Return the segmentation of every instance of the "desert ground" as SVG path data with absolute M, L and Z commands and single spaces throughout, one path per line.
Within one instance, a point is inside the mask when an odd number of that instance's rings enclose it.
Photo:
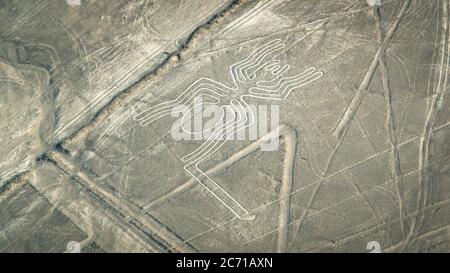
M 73 252 L 74 242 L 80 252 L 391 252 L 450 252 L 450 25 L 448 0 L 131 0 L 0 0 L 0 252 Z M 174 106 L 185 105 L 192 110 L 192 120 L 204 119 L 205 112 L 195 112 L 194 97 L 202 97 L 205 105 L 214 105 L 223 112 L 256 106 L 269 112 L 270 120 L 262 113 L 235 111 L 232 122 L 212 127 L 207 138 L 204 126 L 187 132 L 189 139 L 174 138 Z M 259 132 L 254 136 L 220 138 L 219 133 L 230 127 L 230 135 L 252 127 Z M 275 149 L 264 149 L 272 138 L 279 141 Z

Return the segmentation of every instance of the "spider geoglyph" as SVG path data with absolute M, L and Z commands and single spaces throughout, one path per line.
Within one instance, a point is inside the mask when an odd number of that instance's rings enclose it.
M 141 126 L 146 126 L 157 120 L 171 115 L 172 109 L 180 105 L 193 105 L 196 98 L 204 96 L 214 100 L 208 103 L 221 106 L 223 115 L 228 110 L 235 116 L 231 121 L 227 121 L 215 129 L 209 137 L 202 145 L 192 152 L 182 157 L 184 168 L 193 178 L 201 184 L 226 207 L 240 219 L 245 220 L 253 220 L 256 216 L 250 214 L 243 206 L 200 169 L 199 165 L 210 157 L 228 141 L 229 137 L 222 138 L 224 130 L 234 133 L 249 127 L 255 123 L 255 116 L 246 100 L 250 98 L 269 100 L 286 100 L 293 90 L 301 88 L 322 77 L 323 73 L 313 67 L 306 69 L 303 73 L 292 76 L 286 76 L 291 69 L 290 65 L 283 65 L 279 59 L 268 59 L 270 55 L 286 46 L 279 38 L 266 43 L 255 50 L 246 58 L 230 66 L 230 72 L 233 83 L 231 87 L 212 79 L 203 77 L 193 83 L 181 94 L 172 100 L 149 107 L 135 116 L 134 120 L 139 121 Z

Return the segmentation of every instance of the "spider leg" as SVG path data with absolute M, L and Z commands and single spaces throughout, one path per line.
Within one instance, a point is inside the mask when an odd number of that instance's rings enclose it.
M 207 78 L 201 78 L 195 82 L 187 89 L 175 99 L 152 106 L 145 110 L 134 116 L 134 120 L 140 121 L 141 126 L 145 126 L 163 117 L 170 115 L 172 108 L 178 105 L 185 105 L 192 102 L 192 100 L 199 96 L 206 95 L 216 98 L 221 97 L 228 95 L 231 89 L 228 87 L 222 84 Z
M 264 54 L 262 54 L 256 59 L 252 62 L 245 65 L 241 67 L 239 71 L 238 71 L 240 75 L 248 79 L 248 71 L 252 69 L 257 70 L 264 65 L 263 62 L 266 58 L 268 56 L 274 52 L 280 49 L 285 47 L 285 44 L 277 44 L 279 45 L 272 46 L 265 51 Z
M 283 65 L 285 66 L 274 67 L 272 70 L 270 66 L 266 68 L 267 70 L 272 71 L 272 74 L 276 76 L 274 79 L 266 81 L 260 81 L 255 84 L 259 87 L 262 87 L 273 86 L 277 84 L 274 84 L 274 83 L 280 80 L 290 69 L 290 65 Z
M 273 93 L 278 91 L 279 90 L 285 85 L 289 83 L 294 81 L 306 79 L 312 76 L 315 71 L 317 69 L 313 67 L 306 70 L 302 73 L 294 76 L 286 77 L 279 77 L 277 82 L 278 83 L 269 85 L 268 82 L 260 82 L 257 84 L 259 88 L 255 88 L 255 89 L 259 89 L 264 92 L 269 92 Z
M 236 125 L 235 119 L 237 115 L 236 114 L 236 113 L 233 108 L 232 113 L 234 114 L 233 119 L 233 120 L 228 121 L 224 124 L 214 130 L 214 131 L 211 135 L 206 142 L 205 142 L 198 148 L 189 154 L 183 157 L 182 161 L 186 162 L 187 161 L 197 161 L 198 159 L 205 158 L 206 154 L 208 157 L 213 153 L 208 153 L 211 149 L 217 145 L 222 138 L 224 130 L 228 130 Z
M 251 214 L 235 199 L 211 178 L 198 167 L 198 163 L 197 165 L 192 163 L 185 166 L 184 169 L 188 173 L 207 190 L 221 203 L 236 216 L 241 220 L 250 221 L 255 220 L 256 216 Z
M 258 66 L 254 71 L 249 74 L 249 72 L 250 71 L 246 70 L 244 72 L 247 78 L 252 80 L 256 78 L 256 73 L 263 69 L 269 70 L 268 68 L 274 67 L 280 64 L 280 60 L 270 60 L 261 65 Z
M 243 67 L 254 64 L 264 56 L 274 48 L 272 47 L 281 46 L 279 45 L 284 46 L 284 44 L 279 44 L 281 43 L 281 39 L 275 39 L 261 46 L 254 51 L 246 58 L 230 66 L 230 70 L 232 78 L 236 86 L 238 82 L 245 82 L 245 77 L 243 73 L 242 72 Z
M 227 122 L 223 127 L 219 128 L 212 134 L 211 138 L 195 151 L 187 156 L 182 158 L 183 161 L 193 161 L 199 164 L 208 158 L 224 145 L 231 136 L 239 131 L 244 129 L 252 125 L 256 121 L 248 105 L 245 101 L 231 100 L 231 106 L 236 114 L 232 122 Z M 222 131 L 224 126 L 226 131 L 231 131 L 231 134 L 224 141 L 220 142 Z M 247 113 L 251 113 L 248 117 Z M 237 122 L 235 120 L 237 116 Z
M 277 85 L 269 88 L 252 88 L 250 91 L 252 97 L 270 99 L 279 100 L 286 99 L 290 94 L 293 90 L 304 86 L 317 80 L 323 76 L 323 72 L 317 72 L 313 73 L 311 72 L 307 74 L 304 73 L 297 76 L 281 79 Z
M 241 220 L 254 220 L 256 215 L 250 215 L 248 211 L 236 200 L 199 168 L 199 164 L 207 159 L 226 143 L 227 140 L 221 141 L 217 141 L 221 139 L 219 128 L 214 132 L 219 132 L 214 134 L 214 137 L 210 138 L 201 150 L 201 154 L 196 154 L 190 157 L 191 162 L 183 168 L 202 185 L 217 199 L 234 214 Z M 236 131 L 243 127 L 240 125 L 247 123 L 248 119 L 242 119 L 242 112 L 246 110 L 241 104 L 232 101 L 232 107 L 237 111 L 238 121 L 235 121 L 227 126 L 222 126 L 228 128 L 233 128 L 238 127 Z

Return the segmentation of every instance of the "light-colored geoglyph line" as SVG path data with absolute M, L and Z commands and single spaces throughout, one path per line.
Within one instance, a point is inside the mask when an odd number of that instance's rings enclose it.
M 387 149 L 378 153 L 335 172 L 325 177 L 319 179 L 308 185 L 304 186 L 292 191 L 290 194 L 291 198 L 294 195 L 306 190 L 334 177 L 360 165 L 392 151 L 391 149 Z M 190 185 L 191 181 L 186 182 L 186 183 L 157 199 L 150 204 L 153 207 L 161 204 L 169 199 L 173 198 L 180 193 L 196 185 Z M 238 218 L 234 218 L 219 224 L 206 231 L 200 233 L 186 240 L 186 242 L 191 242 L 200 237 L 223 227 L 235 221 Z M 355 196 L 351 197 L 329 207 L 322 209 L 315 213 L 308 216 L 308 218 L 312 217 L 322 212 L 335 207 L 342 203 L 353 199 L 360 196 L 360 194 Z M 262 211 L 280 201 L 279 198 L 273 201 L 257 208 L 252 209 L 252 212 Z M 383 184 L 362 192 L 362 194 L 367 194 L 383 186 L 394 182 L 391 178 Z M 225 168 L 235 162 L 226 162 L 225 166 L 218 165 L 208 171 L 215 173 L 219 171 L 223 168 Z M 418 140 L 420 138 L 416 136 L 409 139 L 399 144 L 398 147 L 406 145 Z M 418 174 L 418 169 L 410 172 L 402 174 L 403 178 Z M 442 130 L 447 128 L 450 126 L 450 122 L 435 128 L 434 131 Z M 440 162 L 434 162 L 429 165 L 424 168 L 429 168 L 439 163 Z M 248 154 L 237 154 L 236 157 L 241 158 L 245 157 Z M 299 219 L 289 225 L 298 224 L 301 220 Z M 266 234 L 267 235 L 273 233 L 273 231 Z
M 105 145 L 109 143 L 110 138 L 116 133 L 120 139 L 122 135 L 117 134 L 117 129 L 121 126 L 126 122 L 132 121 L 131 117 L 137 114 L 134 109 L 139 107 L 138 105 L 134 108 L 130 109 L 126 109 L 120 114 L 115 113 L 120 116 L 116 118 L 111 118 L 111 121 L 101 133 L 97 138 L 97 142 L 94 149 L 99 149 Z M 155 94 L 152 92 L 142 97 L 142 99 L 138 101 L 140 102 L 146 101 L 154 98 Z M 172 83 L 167 86 L 168 89 L 177 88 L 180 83 L 176 83 L 174 84 Z M 137 126 L 141 126 L 138 124 L 130 127 L 130 130 L 135 128 Z M 200 67 L 200 66 L 190 72 L 195 73 Z M 143 103 L 147 105 L 149 103 Z M 127 133 L 122 133 L 125 134 Z
M 307 217 L 311 218 L 324 212 L 356 198 L 360 198 L 362 195 L 366 195 L 374 191 L 374 189 L 370 189 L 365 191 L 351 197 L 345 199 L 337 203 L 325 208 L 319 210 L 312 214 Z M 413 212 L 409 212 L 405 218 L 413 218 L 413 219 L 428 209 L 433 208 L 439 207 L 443 202 L 444 206 L 449 204 L 448 200 L 435 204 L 426 206 Z M 261 235 L 242 243 L 242 245 L 247 245 L 253 242 L 261 239 L 274 233 L 278 231 L 278 229 L 274 229 Z M 418 173 L 418 169 L 405 174 L 402 176 L 405 177 L 410 176 Z M 292 226 L 298 224 L 302 219 L 297 219 L 290 222 L 288 226 Z M 391 179 L 381 185 L 374 188 L 379 188 L 380 186 L 384 186 L 395 182 Z M 379 227 L 375 227 L 370 230 L 379 230 Z M 437 163 L 433 163 L 432 165 L 426 167 L 427 169 Z M 273 204 L 269 204 L 264 207 L 266 207 Z M 191 240 L 187 240 L 186 242 L 191 242 Z M 397 217 L 396 221 L 400 221 Z
M 281 136 L 284 140 L 285 146 L 285 153 L 283 165 L 283 171 L 280 191 L 278 201 L 279 199 L 278 232 L 277 242 L 275 247 L 277 252 L 283 253 L 287 251 L 290 221 L 291 199 L 293 184 L 293 178 L 295 163 L 295 158 L 297 146 L 297 134 L 294 128 L 287 125 L 281 125 L 281 126 L 253 142 L 241 150 L 233 154 L 222 161 L 217 165 L 205 172 L 210 175 L 217 173 L 227 168 L 261 148 L 264 144 L 272 139 L 272 138 Z M 144 208 L 151 210 L 151 209 L 183 192 L 191 188 L 196 185 L 194 177 L 181 186 L 166 194 L 157 199 Z M 195 238 L 191 238 L 185 241 L 191 241 Z M 234 219 L 240 219 L 237 215 Z
M 87 136 L 101 123 L 109 116 L 111 112 L 115 111 L 137 95 L 145 91 L 172 68 L 178 64 L 179 60 L 189 53 L 202 39 L 206 32 L 216 27 L 222 23 L 225 17 L 236 12 L 239 8 L 247 3 L 248 0 L 235 0 L 226 3 L 225 5 L 218 7 L 213 16 L 205 22 L 202 20 L 198 22 L 204 22 L 200 27 L 196 28 L 193 32 L 188 30 L 179 35 L 167 44 L 172 44 L 177 42 L 178 38 L 185 35 L 189 38 L 185 45 L 179 45 L 179 48 L 168 55 L 167 59 L 165 60 L 149 73 L 133 84 L 127 87 L 121 92 L 109 101 L 97 114 L 89 123 L 84 125 L 71 135 L 63 140 L 63 146 L 69 150 L 77 149 L 71 145 L 76 145 L 80 141 L 84 141 Z M 113 88 L 124 85 L 131 74 L 132 74 L 148 60 L 144 58 L 140 63 L 134 66 L 131 71 L 120 77 L 121 81 L 114 84 Z M 55 132 L 55 139 L 59 139 L 67 128 L 73 125 L 82 115 L 79 114 Z M 111 94 L 111 91 L 106 91 L 99 95 L 104 93 Z M 104 94 L 102 98 L 107 98 Z M 158 52 L 153 53 L 158 55 Z M 86 109 L 81 111 L 88 111 Z
M 430 175 L 430 169 L 425 167 L 430 165 L 432 144 L 434 129 L 437 118 L 444 106 L 447 99 L 449 70 L 450 63 L 450 41 L 449 12 L 449 0 L 441 0 L 442 4 L 442 27 L 441 48 L 440 52 L 441 56 L 438 84 L 431 100 L 427 114 L 422 134 L 420 138 L 419 155 L 419 159 L 418 163 L 419 167 L 419 188 L 417 196 L 416 210 L 420 212 L 412 220 L 411 226 L 403 245 L 403 249 L 406 249 L 414 238 L 421 232 L 425 216 L 423 208 L 427 207 L 431 201 L 431 191 L 432 186 Z
M 65 155 L 57 152 L 50 152 L 48 155 L 49 159 L 65 172 L 72 175 L 75 179 L 87 189 L 92 192 L 104 202 L 127 220 L 129 224 L 143 229 L 154 238 L 158 239 L 158 242 L 168 244 L 165 246 L 176 251 L 185 252 L 197 252 L 190 245 L 185 243 L 175 234 L 156 220 L 150 215 L 146 213 L 139 207 L 133 203 L 117 195 L 106 188 L 99 186 L 97 181 L 90 177 L 87 173 L 83 171 Z
M 142 111 L 133 118 L 143 126 L 149 125 L 159 119 L 170 115 L 174 107 L 182 105 L 193 105 L 196 98 L 204 95 L 213 98 L 217 101 L 211 104 L 219 104 L 224 114 L 228 108 L 235 116 L 231 121 L 215 129 L 210 138 L 194 151 L 182 158 L 185 163 L 184 169 L 196 180 L 202 185 L 221 203 L 240 219 L 245 220 L 253 220 L 255 215 L 248 215 L 248 211 L 209 176 L 200 169 L 199 165 L 207 160 L 234 136 L 238 132 L 252 126 L 256 121 L 252 110 L 246 102 L 246 98 L 256 98 L 268 100 L 285 100 L 293 91 L 323 77 L 323 72 L 315 72 L 316 68 L 312 67 L 298 75 L 289 77 L 284 76 L 290 69 L 290 65 L 281 65 L 279 60 L 268 60 L 269 55 L 287 46 L 279 39 L 275 39 L 257 48 L 247 57 L 230 66 L 230 72 L 234 85 L 230 87 L 215 80 L 203 77 L 195 82 L 190 86 L 175 99 L 152 106 Z M 264 77 L 263 70 L 274 77 L 269 80 L 258 77 Z M 231 133 L 224 140 L 220 142 L 224 130 Z
M 405 0 L 400 12 L 386 34 L 383 43 L 379 46 L 369 67 L 355 95 L 345 111 L 332 134 L 338 138 L 342 138 L 345 134 L 347 132 L 347 128 L 351 122 L 353 117 L 358 109 L 366 93 L 376 69 L 378 65 L 381 52 L 385 50 L 387 46 L 393 37 L 401 21 L 409 7 L 411 0 Z
M 26 12 L 22 16 L 18 16 L 14 22 L 10 25 L 8 26 L 7 30 L 3 33 L 2 33 L 0 37 L 4 38 L 11 34 L 14 30 L 28 22 L 30 19 L 38 13 L 50 3 L 50 1 L 46 0 L 42 0 L 44 1 L 38 1 L 36 5 Z
M 132 227 L 121 217 L 119 217 L 107 208 L 98 203 L 98 201 L 86 192 L 67 177 L 61 174 L 57 168 L 50 164 L 44 164 L 34 171 L 37 175 L 29 179 L 29 183 L 56 208 L 89 237 L 93 239 L 101 248 L 108 252 L 158 252 L 163 251 L 157 247 L 157 245 L 144 239 L 139 234 L 137 230 Z
M 114 81 L 111 88 L 100 93 L 90 100 L 88 104 L 84 105 L 82 109 L 68 122 L 56 130 L 55 135 L 56 140 L 61 137 L 65 131 L 81 119 L 94 107 L 102 103 L 106 99 L 113 94 L 116 88 L 125 85 L 132 75 L 136 74 L 148 61 L 154 59 L 157 55 L 162 53 L 162 49 L 168 47 L 178 41 L 182 37 L 183 37 L 189 33 L 189 30 L 179 34 L 171 40 L 159 45 L 153 49 L 149 56 L 140 60 L 139 62 L 133 64 L 132 68 L 129 68 L 127 73 L 121 75 L 116 79 Z
M 228 25 L 220 31 L 217 35 L 218 36 L 223 36 L 238 28 L 240 26 L 244 24 L 259 13 L 272 7 L 281 3 L 283 1 L 281 0 L 263 0 L 265 1 L 260 1 L 255 7 L 244 15 L 242 15 L 239 19 Z
M 387 130 L 388 139 L 392 150 L 389 161 L 391 177 L 394 179 L 396 192 L 398 201 L 400 225 L 403 238 L 406 238 L 406 231 L 404 217 L 407 213 L 405 207 L 403 187 L 403 183 L 399 150 L 397 147 L 398 143 L 394 112 L 392 104 L 392 98 L 393 96 L 391 90 L 389 76 L 389 72 L 387 67 L 386 52 L 386 48 L 380 52 L 379 63 L 384 93 L 385 105 L 385 126 Z M 379 46 L 381 46 L 383 41 L 383 29 L 381 21 L 381 11 L 379 7 L 375 7 L 374 14 L 378 38 Z
M 307 252 L 324 251 L 324 247 L 325 248 L 335 249 L 346 244 L 352 243 L 360 239 L 376 233 L 383 229 L 388 227 L 386 223 L 381 223 L 346 237 L 338 239 L 331 243 L 325 243 L 320 246 L 320 251 L 317 247 L 304 250 Z M 425 210 L 430 211 L 444 208 L 450 205 L 450 200 L 444 200 L 424 208 Z M 382 250 L 386 253 L 394 252 L 400 249 L 404 246 L 404 242 L 402 240 L 396 244 L 387 247 Z M 441 230 L 450 228 L 446 225 L 445 227 L 441 227 L 418 236 L 420 240 L 425 236 L 431 235 Z M 419 211 L 413 211 L 408 213 L 405 217 L 406 220 L 411 219 L 415 217 L 419 214 Z M 396 218 L 391 220 L 390 224 L 400 224 L 400 218 Z
M 296 132 L 292 127 L 281 127 L 280 136 L 284 136 L 285 148 L 285 155 L 281 185 L 279 197 L 280 202 L 279 204 L 278 229 L 277 252 L 281 253 L 285 253 L 288 251 L 289 231 L 291 204 L 291 195 L 293 187 L 294 177 L 295 159 L 297 144 L 297 136 Z

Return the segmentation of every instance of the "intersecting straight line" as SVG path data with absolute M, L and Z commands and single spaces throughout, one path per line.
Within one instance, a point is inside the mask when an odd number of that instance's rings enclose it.
M 397 16 L 395 20 L 386 34 L 382 44 L 378 48 L 368 69 L 356 93 L 351 102 L 342 116 L 335 129 L 333 135 L 339 139 L 345 136 L 347 129 L 358 109 L 371 82 L 373 76 L 379 63 L 379 59 L 380 55 L 387 47 L 389 43 L 393 37 L 401 21 L 409 7 L 411 3 L 411 0 L 405 0 L 400 12 Z
M 391 179 L 380 185 L 374 187 L 361 193 L 341 201 L 336 204 L 333 205 L 322 209 L 310 215 L 308 218 L 318 215 L 323 212 L 339 205 L 346 202 L 362 196 L 363 195 L 367 194 L 373 191 L 381 186 L 387 185 L 390 183 L 395 182 Z M 248 241 L 243 243 L 243 245 L 246 245 L 259 239 L 261 239 L 277 231 L 277 229 L 276 229 L 269 231 L 257 237 L 253 238 Z M 406 177 L 410 175 L 414 175 L 414 174 L 419 172 L 419 170 L 414 170 L 404 175 L 403 177 Z M 416 209 L 416 211 L 409 214 L 410 215 L 418 214 L 419 213 L 425 209 L 427 209 L 430 207 L 425 207 L 417 211 Z M 299 222 L 300 220 L 301 219 L 296 219 L 298 220 L 293 221 L 288 225 L 291 226 Z M 424 168 L 428 168 L 438 164 L 442 161 L 438 161 Z M 450 156 L 447 156 L 444 160 L 448 159 Z
M 298 193 L 323 181 L 327 180 L 336 176 L 363 163 L 371 160 L 391 151 L 391 149 L 388 149 L 379 153 L 378 153 L 338 171 L 326 177 L 320 179 L 304 187 L 295 190 L 291 192 L 291 196 Z M 206 231 L 200 233 L 190 238 L 185 240 L 185 242 L 190 242 L 208 233 L 221 228 L 237 219 L 236 217 L 233 218 L 218 225 Z M 265 205 L 251 210 L 251 212 L 261 210 L 274 204 L 280 201 L 280 199 L 277 199 Z M 399 147 L 415 141 L 419 139 L 419 136 L 415 136 L 403 142 L 398 145 Z M 383 184 L 375 187 L 369 190 L 362 192 L 363 195 L 387 183 L 392 182 L 392 178 Z M 450 122 L 435 128 L 434 131 L 444 129 L 450 125 Z M 410 172 L 403 175 L 404 177 L 415 174 L 419 170 L 415 170 Z M 435 162 L 430 165 L 425 167 L 427 168 L 435 165 L 441 162 Z M 337 205 L 333 205 L 326 209 L 332 208 Z M 350 200 L 359 196 L 355 196 L 349 199 Z M 315 214 L 308 216 L 308 218 L 315 215 Z M 442 160 L 449 159 L 447 157 Z M 294 220 L 291 224 L 296 222 Z

